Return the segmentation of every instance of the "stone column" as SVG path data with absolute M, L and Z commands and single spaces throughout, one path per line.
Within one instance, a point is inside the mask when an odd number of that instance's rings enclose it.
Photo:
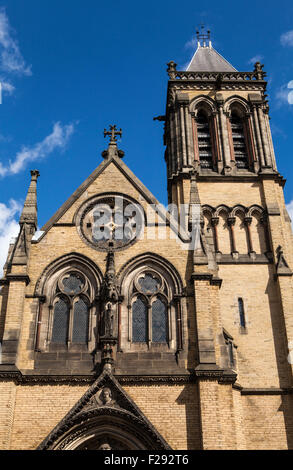
M 224 113 L 223 108 L 224 100 L 221 98 L 217 97 L 216 99 L 217 99 L 219 110 L 220 133 L 221 137 L 222 145 L 223 167 L 226 168 L 231 168 L 231 164 L 230 149 L 229 144 L 227 127 L 226 116 Z
M 259 160 L 257 140 L 256 139 L 255 130 L 253 124 L 253 117 L 252 112 L 247 112 L 246 115 L 247 130 L 248 136 L 248 141 L 249 139 L 248 145 L 250 145 L 251 151 L 252 165 L 255 171 L 258 171 L 260 166 Z
M 271 132 L 269 121 L 269 117 L 267 112 L 265 110 L 264 115 L 264 120 L 268 137 L 268 141 L 270 149 L 271 160 L 273 169 L 276 170 L 277 170 L 276 163 L 276 161 L 274 149 Z
M 184 107 L 185 115 L 186 139 L 187 151 L 187 165 L 191 167 L 194 159 L 193 145 L 192 130 L 192 119 L 188 109 L 189 101 L 188 102 Z
M 231 243 L 231 247 L 232 257 L 234 254 L 238 254 L 238 252 L 236 248 L 235 235 L 234 230 L 234 226 L 236 221 L 236 217 L 228 217 L 227 220 L 228 225 L 230 229 Z
M 220 252 L 219 248 L 218 237 L 217 227 L 219 222 L 219 217 L 212 217 L 211 219 L 211 223 L 213 228 L 214 240 L 215 253 L 219 253 Z
M 263 149 L 261 135 L 259 125 L 257 110 L 256 105 L 253 105 L 253 120 L 256 134 L 257 140 L 257 144 L 258 152 L 260 159 L 260 166 L 263 167 L 265 166 L 265 162 Z
M 251 234 L 250 225 L 251 227 L 252 217 L 245 217 L 244 219 L 244 223 L 246 227 L 247 232 L 248 248 L 248 254 L 255 253 L 253 249 L 253 244 Z
M 181 132 L 180 121 L 179 110 L 179 106 L 176 106 L 175 110 L 174 111 L 174 125 L 175 129 L 176 149 L 176 154 L 177 160 L 176 171 L 180 171 L 183 165 L 182 151 L 181 148 Z
M 257 109 L 260 126 L 260 130 L 264 153 L 265 166 L 270 167 L 272 167 L 272 163 L 270 153 L 269 147 L 268 136 L 266 130 L 263 113 L 262 107 L 260 104 Z
M 223 168 L 223 164 L 221 148 L 219 138 L 219 124 L 218 113 L 213 111 L 212 115 L 212 119 L 213 133 L 212 131 L 213 137 L 213 151 L 215 158 L 215 163 L 214 161 L 215 166 L 215 170 L 221 172 Z
M 188 161 L 188 134 L 186 118 L 186 111 L 187 111 L 186 107 L 188 106 L 189 102 L 189 98 L 187 93 L 178 93 L 177 97 L 178 107 L 179 105 L 180 121 L 180 127 L 181 145 L 182 157 L 183 167 L 187 167 Z
M 177 168 L 177 154 L 176 139 L 176 135 L 175 114 L 175 109 L 174 109 L 171 114 L 170 119 L 170 134 L 171 160 L 171 164 L 170 173 L 173 174 L 176 172 Z

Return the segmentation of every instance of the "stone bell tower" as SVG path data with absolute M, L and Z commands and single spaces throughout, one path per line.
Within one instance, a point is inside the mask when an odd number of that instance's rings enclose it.
M 169 203 L 182 204 L 199 203 L 201 215 L 201 247 L 193 253 L 193 273 L 190 283 L 194 291 L 198 354 L 198 365 L 195 370 L 198 378 L 204 448 L 221 447 L 209 429 L 209 417 L 215 413 L 212 403 L 204 403 L 209 395 L 217 402 L 224 388 L 214 389 L 216 382 L 231 384 L 230 396 L 237 443 L 231 444 L 223 431 L 224 446 L 242 448 L 253 446 L 237 422 L 240 415 L 245 422 L 245 408 L 248 404 L 247 395 L 253 395 L 254 404 L 249 412 L 256 428 L 265 420 L 269 422 L 282 401 L 282 394 L 292 393 L 292 367 L 287 358 L 293 339 L 292 307 L 293 303 L 292 269 L 293 265 L 292 232 L 289 218 L 284 202 L 283 189 L 285 181 L 277 169 L 269 121 L 269 109 L 266 91 L 265 73 L 261 64 L 257 61 L 252 72 L 239 72 L 211 46 L 210 31 L 197 33 L 197 48 L 186 70 L 177 70 L 175 61 L 168 62 L 168 80 L 166 115 L 158 118 L 165 121 L 165 157 L 167 169 Z M 266 413 L 260 401 L 267 398 L 269 394 L 275 394 Z M 292 394 L 284 406 L 286 422 L 292 408 Z M 221 368 L 225 375 L 219 380 L 216 370 Z M 272 442 L 276 437 L 273 430 L 268 429 Z

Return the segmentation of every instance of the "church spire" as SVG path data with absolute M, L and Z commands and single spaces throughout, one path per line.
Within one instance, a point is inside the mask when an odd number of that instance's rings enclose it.
M 40 174 L 38 170 L 31 170 L 31 180 L 27 195 L 19 222 L 21 225 L 25 223 L 34 225 L 36 231 L 37 227 L 37 180 Z
M 9 263 L 10 265 L 15 264 L 22 265 L 26 265 L 27 263 L 31 240 L 37 228 L 37 180 L 39 176 L 39 170 L 31 170 L 31 180 L 27 195 L 22 212 L 20 218 L 19 222 L 20 226 L 20 231 L 13 249 L 10 262 Z

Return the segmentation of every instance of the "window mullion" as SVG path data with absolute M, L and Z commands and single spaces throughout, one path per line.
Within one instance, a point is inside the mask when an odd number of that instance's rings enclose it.
M 171 313 L 172 315 L 171 306 L 169 302 L 167 307 L 168 323 L 168 327 L 167 336 L 168 344 L 169 348 L 172 340 L 172 322 Z
M 148 347 L 150 348 L 152 341 L 152 305 L 150 300 L 149 299 L 147 307 L 148 311 Z
M 73 325 L 74 307 L 74 300 L 76 299 L 71 299 L 69 314 L 69 318 L 68 333 L 67 343 L 69 347 L 72 343 L 73 329 Z

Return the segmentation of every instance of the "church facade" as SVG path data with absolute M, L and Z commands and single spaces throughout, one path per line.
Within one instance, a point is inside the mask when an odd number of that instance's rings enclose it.
M 104 134 L 109 140 L 108 148 L 102 153 L 103 161 L 41 229 L 37 231 L 37 170 L 31 171 L 31 180 L 20 220 L 20 233 L 10 246 L 1 282 L 0 305 L 0 449 L 9 449 L 114 449 L 179 450 L 214 449 L 293 449 L 293 393 L 290 351 L 293 347 L 293 258 L 291 222 L 285 206 L 283 191 L 285 181 L 277 169 L 269 122 L 265 75 L 262 64 L 256 62 L 253 72 L 239 72 L 213 48 L 208 35 L 198 33 L 198 47 L 186 71 L 178 71 L 174 62 L 169 62 L 166 113 L 156 119 L 164 122 L 169 210 L 165 210 L 125 164 L 124 152 L 117 147 L 118 131 L 114 125 Z

